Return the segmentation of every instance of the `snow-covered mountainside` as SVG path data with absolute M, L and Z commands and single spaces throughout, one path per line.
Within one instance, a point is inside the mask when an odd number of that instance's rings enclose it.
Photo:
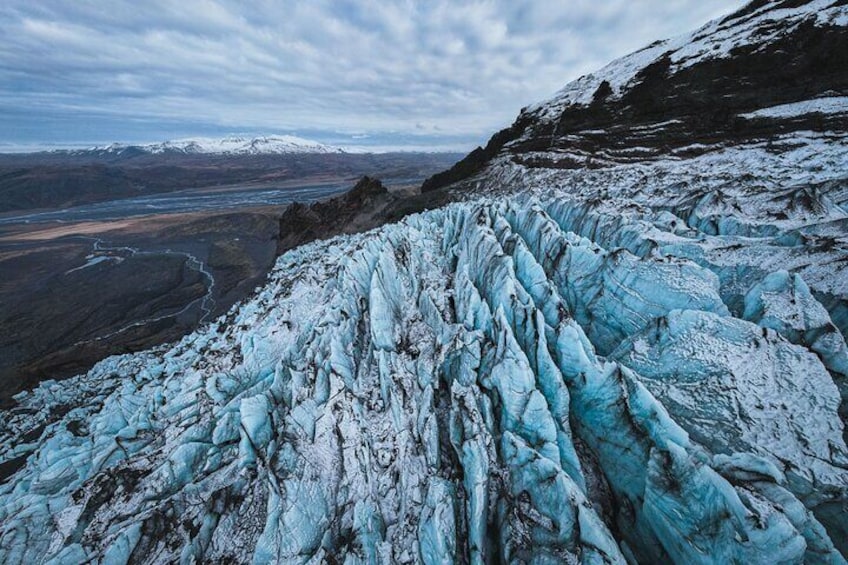
M 85 375 L 41 384 L 0 417 L 0 560 L 9 563 L 145 562 L 362 563 L 845 563 L 848 552 L 848 347 L 848 143 L 839 111 L 817 121 L 774 122 L 762 137 L 742 135 L 694 152 L 649 151 L 573 167 L 577 149 L 559 136 L 536 140 L 532 123 L 473 169 L 462 169 L 461 200 L 361 234 L 311 243 L 281 255 L 266 285 L 226 315 L 170 347 L 106 359 Z M 847 24 L 815 2 L 755 2 L 728 22 L 740 28 L 790 4 L 801 22 L 825 13 L 831 29 Z M 771 98 L 759 107 L 741 110 L 774 121 L 796 113 L 774 106 L 802 101 Z M 553 116 L 561 96 L 522 115 Z M 835 87 L 829 99 L 848 95 Z
M 130 150 L 153 154 L 172 153 L 197 154 L 245 155 L 256 155 L 306 153 L 344 153 L 342 149 L 299 137 L 285 135 L 256 137 L 232 136 L 219 139 L 213 138 L 197 138 L 167 141 L 156 144 L 135 145 L 113 144 L 102 147 L 95 147 L 87 151 L 112 153 L 119 154 Z
M 479 148 L 449 170 L 426 181 L 424 191 L 455 184 L 485 170 L 494 159 L 507 157 L 514 162 L 540 168 L 597 168 L 672 156 L 687 158 L 734 146 L 773 138 L 790 132 L 809 131 L 848 134 L 848 7 L 843 0 L 756 0 L 735 13 L 673 40 L 659 41 L 567 85 L 550 100 L 525 108 L 511 126 L 494 135 L 485 148 Z
M 557 119 L 566 107 L 577 105 L 588 106 L 597 101 L 598 89 L 606 82 L 601 95 L 608 100 L 622 100 L 644 77 L 644 71 L 653 64 L 661 63 L 666 66 L 665 72 L 671 77 L 706 63 L 714 64 L 739 60 L 740 53 L 759 51 L 762 55 L 787 39 L 816 28 L 820 30 L 848 25 L 848 13 L 843 2 L 831 0 L 759 0 L 751 3 L 741 10 L 722 19 L 714 21 L 695 31 L 670 40 L 657 41 L 645 48 L 612 63 L 595 73 L 589 74 L 566 86 L 551 99 L 525 109 L 529 113 L 534 113 L 551 120 Z M 786 53 L 788 62 L 792 61 L 793 54 Z

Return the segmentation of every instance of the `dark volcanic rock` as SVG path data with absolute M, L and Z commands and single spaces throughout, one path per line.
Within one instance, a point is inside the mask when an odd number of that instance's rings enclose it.
M 490 139 L 485 148 L 478 147 L 448 170 L 437 174 L 425 180 L 422 186 L 422 192 L 429 192 L 448 185 L 473 175 L 482 170 L 487 163 L 500 152 L 504 145 L 518 138 L 531 123 L 522 114 L 510 127 L 498 132 Z
M 400 200 L 388 191 L 379 180 L 365 176 L 349 191 L 340 196 L 311 204 L 296 203 L 289 206 L 280 218 L 280 233 L 278 243 L 278 252 L 280 253 L 302 244 L 344 233 L 353 233 L 373 228 L 384 222 L 389 206 Z
M 399 196 L 387 190 L 380 180 L 365 176 L 356 184 L 352 190 L 337 197 L 310 204 L 295 203 L 289 206 L 280 219 L 280 228 L 278 248 L 279 253 L 314 240 L 327 238 L 342 234 L 354 234 L 374 228 L 389 222 L 398 221 L 407 215 L 442 206 L 455 197 L 451 192 L 438 190 L 419 194 Z

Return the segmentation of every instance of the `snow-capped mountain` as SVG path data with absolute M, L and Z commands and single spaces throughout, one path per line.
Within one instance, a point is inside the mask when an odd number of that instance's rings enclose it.
M 848 453 L 845 441 L 848 376 L 848 145 L 843 109 L 848 3 L 759 0 L 690 36 L 623 60 L 521 114 L 515 125 L 428 185 L 451 184 L 460 201 L 370 231 L 304 245 L 281 256 L 266 286 L 225 316 L 171 346 L 107 359 L 86 374 L 61 382 L 46 381 L 4 413 L 0 430 L 0 557 L 6 562 L 492 563 L 844 563 L 848 545 Z M 770 91 L 757 80 L 762 74 L 776 81 Z M 811 55 L 830 52 L 837 62 Z
M 118 154 L 131 150 L 154 154 L 172 153 L 195 154 L 252 155 L 294 154 L 299 153 L 344 153 L 343 149 L 319 143 L 315 141 L 288 135 L 250 137 L 242 136 L 231 136 L 223 138 L 196 138 L 167 141 L 155 144 L 129 145 L 117 143 L 101 147 L 94 147 L 87 151 L 113 153 Z
M 474 151 L 452 169 L 430 179 L 423 189 L 432 190 L 466 179 L 479 172 L 498 156 L 534 167 L 562 168 L 601 167 L 673 156 L 685 159 L 738 144 L 770 139 L 793 131 L 848 132 L 848 18 L 843 1 L 826 0 L 788 1 L 754 1 L 737 12 L 677 38 L 655 43 L 569 84 L 549 100 L 524 109 L 512 125 L 493 136 L 486 147 Z
M 647 78 L 645 72 L 652 65 L 663 64 L 666 76 L 677 77 L 702 65 L 718 65 L 739 62 L 742 54 L 764 59 L 789 40 L 806 40 L 806 44 L 795 45 L 805 51 L 801 53 L 783 53 L 786 65 L 791 66 L 804 57 L 817 55 L 813 49 L 819 47 L 820 35 L 826 35 L 829 28 L 848 25 L 848 18 L 842 2 L 832 0 L 764 1 L 750 3 L 741 10 L 724 18 L 711 22 L 696 31 L 668 40 L 658 41 L 566 86 L 551 99 L 527 108 L 526 112 L 537 115 L 544 120 L 556 120 L 565 108 L 572 106 L 586 107 L 598 102 L 601 95 L 608 101 L 622 100 Z M 756 70 L 777 79 L 787 70 L 761 68 Z M 792 88 L 775 88 L 776 84 L 772 82 L 773 96 L 787 96 Z M 838 59 L 842 56 L 838 53 L 833 53 Z M 727 102 L 719 102 L 719 108 Z M 809 68 L 800 70 L 817 71 Z

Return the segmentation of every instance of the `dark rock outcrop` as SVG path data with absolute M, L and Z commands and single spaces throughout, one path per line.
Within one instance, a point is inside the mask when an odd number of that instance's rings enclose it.
M 422 192 L 429 192 L 448 185 L 473 175 L 482 170 L 489 161 L 498 154 L 506 144 L 518 138 L 531 123 L 523 113 L 511 126 L 494 134 L 487 144 L 485 148 L 478 147 L 448 170 L 436 174 L 426 180 L 422 186 Z
M 386 209 L 397 200 L 383 185 L 379 180 L 364 175 L 351 190 L 337 197 L 309 204 L 295 203 L 287 207 L 279 220 L 280 234 L 278 242 L 278 253 L 315 240 L 345 233 L 353 233 L 375 227 L 383 222 Z
M 379 179 L 363 176 L 350 191 L 333 198 L 308 204 L 294 203 L 285 210 L 280 219 L 280 231 L 278 245 L 279 254 L 298 246 L 319 239 L 324 239 L 338 235 L 359 233 L 402 218 L 407 215 L 439 207 L 450 201 L 453 197 L 449 192 L 436 190 L 427 193 L 399 195 L 388 190 Z

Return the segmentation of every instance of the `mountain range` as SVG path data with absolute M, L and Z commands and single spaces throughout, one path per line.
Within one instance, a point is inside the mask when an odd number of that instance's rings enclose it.
M 105 146 L 97 146 L 82 150 L 61 150 L 64 152 L 74 154 L 103 154 L 124 155 L 140 153 L 153 154 L 173 153 L 178 154 L 253 155 L 313 154 L 344 153 L 342 148 L 326 145 L 315 141 L 288 135 L 254 136 L 230 136 L 222 138 L 193 138 L 167 141 L 160 143 L 133 145 L 116 143 Z

